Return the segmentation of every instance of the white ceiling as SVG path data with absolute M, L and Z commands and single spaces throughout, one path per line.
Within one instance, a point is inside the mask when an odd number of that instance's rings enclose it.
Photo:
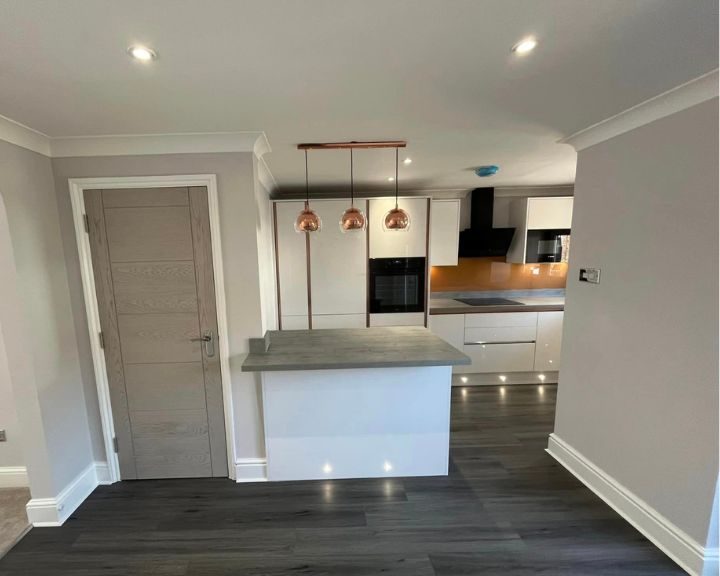
M 718 0 L 12 0 L 0 1 L 0 113 L 53 137 L 112 134 L 265 131 L 273 149 L 265 158 L 281 190 L 289 191 L 304 181 L 302 153 L 293 148 L 298 142 L 406 138 L 413 165 L 401 168 L 401 188 L 424 189 L 469 188 L 481 185 L 541 185 L 573 182 L 576 154 L 557 140 L 718 67 Z M 356 173 L 360 188 L 388 187 L 394 163 L 392 150 L 356 152 Z M 322 187 L 347 185 L 348 151 L 323 151 L 310 153 L 311 182 Z M 130 60 L 125 49 L 134 42 L 146 43 L 158 51 L 160 59 L 148 66 Z M 509 48 L 525 35 L 535 35 L 541 43 L 533 53 L 518 59 Z M 471 168 L 492 163 L 502 166 L 499 175 L 479 181 Z

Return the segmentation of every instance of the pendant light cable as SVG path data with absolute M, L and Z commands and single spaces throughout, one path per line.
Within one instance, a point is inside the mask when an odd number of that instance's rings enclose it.
M 306 209 L 309 205 L 309 189 L 308 166 L 308 154 L 307 149 L 303 152 L 305 152 L 305 166 L 306 188 L 306 199 L 305 203 Z
M 351 147 L 350 152 L 350 172 L 351 180 L 350 184 L 351 198 L 351 207 L 354 207 L 354 184 L 353 161 L 353 150 Z
M 398 158 L 399 152 L 398 148 L 395 148 L 396 151 L 395 156 L 396 156 L 395 160 L 395 195 L 396 203 L 395 207 L 397 210 L 398 206 Z

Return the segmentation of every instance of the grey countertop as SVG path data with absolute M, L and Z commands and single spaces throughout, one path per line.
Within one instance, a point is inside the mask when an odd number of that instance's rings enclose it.
M 564 310 L 565 298 L 560 296 L 550 297 L 514 297 L 508 296 L 509 299 L 519 302 L 524 305 L 473 306 L 448 298 L 431 298 L 429 302 L 429 314 L 433 315 L 442 314 L 492 313 L 552 311 L 560 311 Z
M 470 364 L 470 358 L 423 327 L 370 327 L 372 328 L 272 331 L 267 334 L 264 346 L 260 339 L 251 340 L 251 351 L 242 364 L 242 372 L 309 370 L 362 368 L 441 366 L 463 365 Z

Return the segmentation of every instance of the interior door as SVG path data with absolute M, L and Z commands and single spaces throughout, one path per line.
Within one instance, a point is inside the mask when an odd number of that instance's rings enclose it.
M 87 190 L 84 195 L 109 384 L 121 475 L 123 479 L 228 476 L 224 416 L 217 338 L 217 325 L 207 195 L 206 187 L 115 190 Z

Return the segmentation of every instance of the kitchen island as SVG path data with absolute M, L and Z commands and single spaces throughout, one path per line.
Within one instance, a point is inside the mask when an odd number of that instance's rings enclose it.
M 262 395 L 267 461 L 268 480 L 446 475 L 448 470 L 451 374 L 452 366 L 470 363 L 467 356 L 422 327 L 376 327 L 355 329 L 271 331 L 262 339 L 251 339 L 251 352 L 241 365 L 244 372 L 262 372 Z

